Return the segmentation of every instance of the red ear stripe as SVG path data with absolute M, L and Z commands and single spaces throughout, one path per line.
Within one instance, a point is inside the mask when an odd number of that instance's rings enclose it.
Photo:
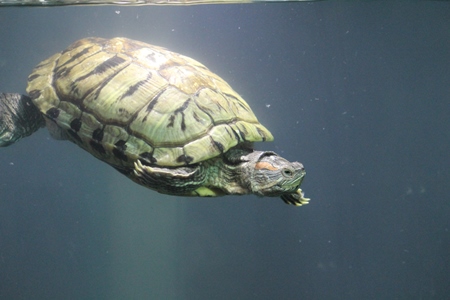
M 255 169 L 261 170 L 259 169 L 265 169 L 274 171 L 278 170 L 278 169 L 269 163 L 265 162 L 259 162 L 255 164 Z

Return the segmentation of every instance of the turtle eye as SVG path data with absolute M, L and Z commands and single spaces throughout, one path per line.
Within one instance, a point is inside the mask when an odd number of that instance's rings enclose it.
M 284 168 L 282 171 L 283 176 L 288 178 L 292 177 L 294 172 L 290 169 L 288 168 Z

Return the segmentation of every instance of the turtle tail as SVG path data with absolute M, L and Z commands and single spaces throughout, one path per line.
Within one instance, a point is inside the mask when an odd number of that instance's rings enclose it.
M 10 145 L 22 138 L 30 135 L 40 128 L 45 126 L 45 122 L 41 113 L 28 96 L 14 93 L 0 93 L 0 147 L 5 147 Z

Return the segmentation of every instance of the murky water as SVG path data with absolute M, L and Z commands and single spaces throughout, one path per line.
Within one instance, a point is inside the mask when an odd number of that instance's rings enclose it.
M 220 5 L 177 7 L 111 7 L 0 8 L 0 91 L 24 93 L 28 75 L 36 64 L 80 38 L 91 36 L 109 37 L 123 36 L 162 46 L 197 59 L 221 76 L 247 100 L 260 120 L 275 136 L 275 142 L 256 144 L 257 148 L 273 150 L 287 158 L 305 163 L 307 175 L 302 187 L 311 200 L 309 205 L 298 208 L 284 204 L 281 200 L 248 196 L 210 199 L 180 198 L 161 195 L 136 185 L 111 168 L 68 142 L 54 141 L 44 129 L 10 147 L 0 149 L 0 298 L 6 299 L 444 299 L 449 294 L 448 277 L 450 271 L 449 134 L 450 6 L 446 1 L 342 3 L 324 1 L 283 4 Z

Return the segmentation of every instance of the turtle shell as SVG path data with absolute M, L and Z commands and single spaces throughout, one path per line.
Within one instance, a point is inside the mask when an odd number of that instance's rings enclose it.
M 124 38 L 103 39 L 99 38 L 86 38 L 76 42 L 60 53 L 56 54 L 37 65 L 29 77 L 27 91 L 34 103 L 49 121 L 55 122 L 65 136 L 95 156 L 115 166 L 130 166 L 139 158 L 145 163 L 161 166 L 178 166 L 197 163 L 217 156 L 240 143 L 273 140 L 271 133 L 260 124 L 249 106 L 225 81 L 195 60 L 159 47 Z

